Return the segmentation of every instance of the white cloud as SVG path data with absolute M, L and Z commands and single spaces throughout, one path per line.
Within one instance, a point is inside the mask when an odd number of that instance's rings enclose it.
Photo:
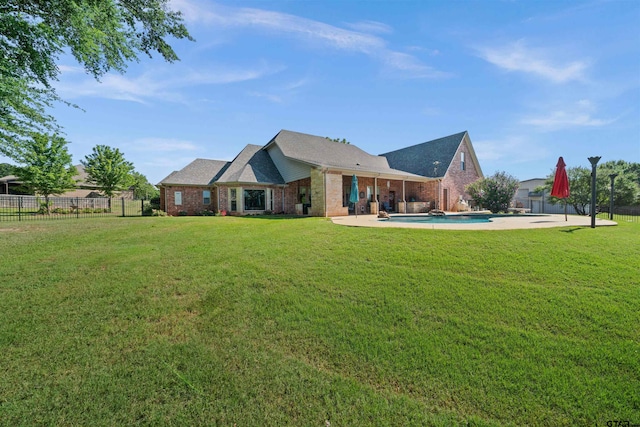
M 523 118 L 521 124 L 531 125 L 543 131 L 552 131 L 566 128 L 585 127 L 601 127 L 612 123 L 617 119 L 603 119 L 594 117 L 596 110 L 596 106 L 591 100 L 583 99 L 566 106 L 544 108 L 544 113 Z
M 369 33 L 388 34 L 392 33 L 393 29 L 389 25 L 376 21 L 366 20 L 358 22 L 354 23 L 346 23 L 346 26 L 354 30 L 361 32 Z
M 475 151 L 480 163 L 487 162 L 491 163 L 497 161 L 512 163 L 523 163 L 543 159 L 547 156 L 548 152 L 547 148 L 536 144 L 525 137 L 521 136 L 512 136 L 501 139 L 487 140 L 477 140 L 473 142 Z
M 499 67 L 508 71 L 515 71 L 533 74 L 555 83 L 565 83 L 571 81 L 584 81 L 585 77 L 584 73 L 588 67 L 587 61 L 573 60 L 575 61 L 561 61 L 552 59 L 553 54 L 551 50 L 545 49 L 539 49 L 528 47 L 522 40 L 508 45 L 499 47 L 483 47 L 478 49 L 480 57 L 489 62 Z
M 338 50 L 360 53 L 380 61 L 387 67 L 396 70 L 395 77 L 418 78 L 441 78 L 449 75 L 424 64 L 416 57 L 390 49 L 383 38 L 367 33 L 388 33 L 392 31 L 391 27 L 385 24 L 373 21 L 365 21 L 354 24 L 348 24 L 353 30 L 341 28 L 321 22 L 285 13 L 252 8 L 235 8 L 211 4 L 206 7 L 189 0 L 172 0 L 172 6 L 176 9 L 183 11 L 185 19 L 195 24 L 199 23 L 219 27 L 229 27 L 253 28 L 281 35 L 290 35 L 295 37 L 297 41 L 302 39 L 312 43 L 319 43 Z
M 253 91 L 248 93 L 250 94 L 248 95 L 252 96 L 266 99 L 274 103 L 283 103 L 283 98 L 279 95 L 278 95 L 262 92 Z
M 392 51 L 384 51 L 379 54 L 380 58 L 390 73 L 397 77 L 430 78 L 446 78 L 451 76 L 451 73 L 443 72 L 426 65 L 421 62 L 413 56 L 405 53 Z M 402 73 L 404 74 L 398 74 L 398 72 Z
M 135 77 L 133 77 L 110 73 L 102 77 L 100 82 L 88 76 L 83 76 L 79 82 L 74 72 L 62 77 L 56 85 L 57 90 L 63 98 L 70 99 L 82 97 L 94 97 L 121 100 L 144 103 L 152 99 L 160 99 L 173 102 L 186 102 L 186 98 L 181 94 L 180 89 L 201 85 L 212 85 L 227 84 L 258 79 L 266 75 L 280 71 L 283 67 L 271 67 L 265 64 L 246 69 L 234 69 L 222 67 L 211 67 L 205 70 L 198 71 L 172 64 L 172 72 L 171 77 L 166 77 L 167 71 L 166 67 L 159 67 Z M 175 68 L 181 68 L 176 73 Z
M 562 128 L 575 127 L 601 127 L 613 123 L 616 119 L 609 119 L 605 120 L 592 117 L 589 113 L 585 113 L 577 111 L 551 111 L 548 115 L 535 117 L 532 117 L 522 120 L 522 123 L 532 125 L 543 129 L 544 130 L 557 130 Z

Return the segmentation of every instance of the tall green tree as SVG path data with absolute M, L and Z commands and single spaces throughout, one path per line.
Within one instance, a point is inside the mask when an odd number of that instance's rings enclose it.
M 67 149 L 67 140 L 57 135 L 50 136 L 42 134 L 33 134 L 31 140 L 26 142 L 21 152 L 21 156 L 17 159 L 21 166 L 15 167 L 15 173 L 20 179 L 26 189 L 39 195 L 44 196 L 47 212 L 49 212 L 49 196 L 60 194 L 75 187 L 76 183 L 73 177 L 77 174 L 77 170 L 72 164 L 72 158 Z
M 640 185 L 638 181 L 637 163 L 631 163 L 624 161 L 610 161 L 599 165 L 596 170 L 596 205 L 608 207 L 610 203 L 610 187 L 611 181 L 609 175 L 616 173 L 614 189 L 614 206 L 627 206 L 640 204 Z M 587 215 L 587 207 L 591 202 L 591 168 L 578 166 L 568 168 L 567 173 L 570 185 L 570 195 L 566 202 L 574 208 L 578 214 Z M 544 187 L 545 191 L 550 192 L 553 184 L 555 174 L 552 172 L 546 179 Z M 553 204 L 564 202 L 563 199 L 549 197 L 549 202 Z
M 134 198 L 139 199 L 149 200 L 156 197 L 159 197 L 159 190 L 147 180 L 146 176 L 136 171 L 130 173 L 132 184 L 130 188 L 134 191 Z
M 166 41 L 169 37 L 192 40 L 182 20 L 181 14 L 170 9 L 168 0 L 0 0 L 0 153 L 13 158 L 20 156 L 20 151 L 34 132 L 51 134 L 60 130 L 54 119 L 46 110 L 62 100 L 51 85 L 61 75 L 57 63 L 63 52 L 70 52 L 89 74 L 97 78 L 112 70 L 124 72 L 127 63 L 137 59 L 140 52 L 150 56 L 156 51 L 169 63 L 178 60 L 176 53 Z
M 342 139 L 337 138 L 333 138 L 325 137 L 325 139 L 335 142 L 337 142 L 345 144 L 349 144 L 351 143 L 344 138 Z
M 84 167 L 87 174 L 87 181 L 94 184 L 108 197 L 113 197 L 116 192 L 127 189 L 134 183 L 131 175 L 134 170 L 133 164 L 125 160 L 124 155 L 117 147 L 115 149 L 105 145 L 98 145 L 94 147 L 91 155 L 87 155 L 81 162 Z
M 480 179 L 471 184 L 466 187 L 466 192 L 472 197 L 474 201 L 485 209 L 489 209 L 492 213 L 507 212 L 511 201 L 518 189 L 519 185 L 519 181 L 514 177 L 504 172 L 496 172 L 494 175 Z
M 14 174 L 15 166 L 7 163 L 0 163 L 0 177 L 2 177 Z

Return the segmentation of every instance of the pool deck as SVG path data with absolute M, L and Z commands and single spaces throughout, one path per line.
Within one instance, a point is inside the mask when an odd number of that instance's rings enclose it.
M 344 216 L 331 218 L 334 224 L 347 226 L 366 227 L 409 228 L 432 229 L 465 230 L 499 230 L 565 227 L 591 227 L 591 216 L 568 215 L 566 222 L 564 214 L 537 214 L 533 215 L 519 214 L 514 214 L 509 216 L 492 218 L 490 222 L 465 224 L 460 222 L 447 224 L 441 223 L 411 223 L 391 222 L 387 220 L 380 219 L 375 215 Z M 613 221 L 596 218 L 595 227 L 618 225 Z M 391 217 L 404 215 L 392 214 Z M 421 216 L 417 214 L 412 216 Z

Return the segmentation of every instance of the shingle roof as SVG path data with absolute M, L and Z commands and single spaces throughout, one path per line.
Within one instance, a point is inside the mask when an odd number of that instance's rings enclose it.
M 392 168 L 384 157 L 372 155 L 353 145 L 333 141 L 323 137 L 285 130 L 281 130 L 265 148 L 275 143 L 286 157 L 309 164 L 320 167 L 334 168 L 357 172 L 358 171 L 382 174 L 407 176 L 414 175 L 410 171 L 400 170 Z
M 166 185 L 170 184 L 181 185 L 209 185 L 217 179 L 227 168 L 230 162 L 224 161 L 204 159 L 198 158 L 179 171 L 174 171 L 161 181 L 158 185 Z
M 284 184 L 284 180 L 267 152 L 263 150 L 261 146 L 253 145 L 247 145 L 216 181 L 220 183 L 233 183 L 237 182 L 246 183 L 275 184 Z
M 390 167 L 401 168 L 409 172 L 423 176 L 434 178 L 443 177 L 452 161 L 457 150 L 467 132 L 465 131 L 456 134 L 422 143 L 402 149 L 386 153 L 380 155 L 388 160 Z M 435 162 L 439 162 L 436 170 Z

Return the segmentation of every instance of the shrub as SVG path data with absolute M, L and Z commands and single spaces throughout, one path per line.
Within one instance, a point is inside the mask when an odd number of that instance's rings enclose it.
M 154 197 L 149 200 L 149 202 L 153 209 L 160 209 L 160 197 Z
M 489 210 L 493 213 L 497 213 L 501 211 L 508 212 L 509 205 L 519 187 L 519 181 L 514 177 L 504 172 L 496 172 L 493 176 L 481 179 L 467 186 L 466 191 L 476 203 Z
M 144 203 L 144 205 L 142 211 L 142 216 L 152 216 L 154 211 L 155 210 L 151 204 L 152 203 Z
M 181 211 L 178 211 L 178 216 L 187 216 L 188 214 L 188 212 L 183 210 L 179 210 Z
M 83 208 L 81 213 L 90 214 L 94 213 L 94 210 L 91 208 Z

